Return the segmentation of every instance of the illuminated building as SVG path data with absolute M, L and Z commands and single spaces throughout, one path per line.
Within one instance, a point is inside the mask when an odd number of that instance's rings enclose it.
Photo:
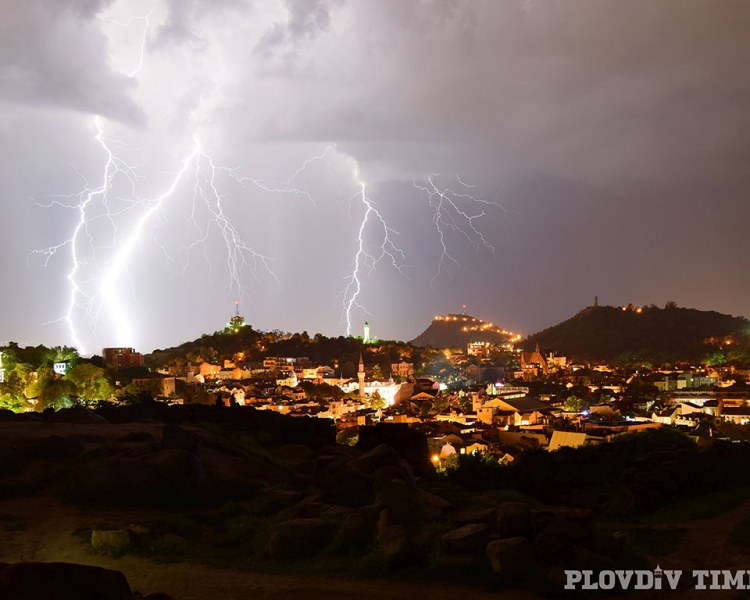
M 4 353 L 0 352 L 0 383 L 4 383 L 4 378 L 5 370 L 3 366 L 3 354 Z
M 368 344 L 371 340 L 370 335 L 370 327 L 368 322 L 367 321 L 364 323 L 363 342 L 364 344 Z
M 56 374 L 64 376 L 66 375 L 70 367 L 70 363 L 66 361 L 62 361 L 53 363 L 53 370 Z
M 144 362 L 143 355 L 139 353 L 135 352 L 133 348 L 104 348 L 102 352 L 103 359 L 106 365 L 118 369 L 124 369 L 134 367 L 144 367 Z

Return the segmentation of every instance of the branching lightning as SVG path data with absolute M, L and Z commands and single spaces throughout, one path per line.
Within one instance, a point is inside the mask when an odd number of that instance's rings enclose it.
M 313 194 L 299 183 L 300 176 L 318 163 L 328 163 L 332 158 L 344 159 L 351 174 L 347 187 L 353 184 L 357 191 L 348 199 L 357 205 L 354 260 L 341 293 L 342 317 L 347 335 L 351 335 L 356 309 L 369 314 L 361 298 L 366 275 L 382 263 L 388 264 L 402 275 L 407 276 L 406 255 L 397 242 L 399 234 L 388 222 L 383 211 L 371 197 L 356 160 L 341 153 L 332 145 L 303 161 L 287 180 L 279 183 L 241 174 L 239 168 L 220 165 L 214 153 L 204 147 L 196 134 L 190 148 L 182 157 L 178 167 L 161 186 L 162 191 L 146 193 L 142 189 L 154 190 L 154 183 L 146 181 L 147 169 L 122 157 L 124 143 L 105 137 L 105 122 L 96 116 L 94 139 L 104 153 L 104 166 L 95 186 L 82 175 L 84 189 L 72 195 L 54 197 L 45 207 L 63 207 L 76 212 L 75 223 L 67 239 L 46 249 L 34 251 L 47 267 L 55 256 L 65 253 L 70 266 L 66 275 L 68 290 L 65 312 L 58 320 L 66 323 L 73 344 L 83 353 L 87 351 L 85 341 L 105 312 L 115 334 L 112 344 L 136 346 L 136 331 L 122 291 L 123 283 L 129 281 L 136 251 L 141 247 L 149 231 L 170 265 L 174 261 L 158 234 L 160 224 L 165 224 L 169 206 L 187 201 L 195 237 L 187 246 L 188 260 L 193 249 L 202 249 L 210 272 L 209 248 L 218 238 L 226 261 L 229 294 L 244 295 L 243 278 L 248 271 L 258 280 L 262 272 L 279 282 L 271 267 L 273 259 L 249 245 L 230 217 L 229 197 L 223 191 L 222 182 L 267 193 L 299 196 L 317 206 Z M 426 197 L 442 252 L 432 281 L 442 274 L 465 269 L 449 248 L 450 238 L 457 236 L 492 253 L 494 249 L 478 226 L 489 206 L 500 205 L 474 196 L 472 187 L 456 176 L 457 189 L 443 186 L 439 175 L 431 175 L 412 184 Z M 113 24 L 127 29 L 142 22 L 135 66 L 125 74 L 134 79 L 144 68 L 152 9 L 148 14 L 123 21 L 108 20 Z
M 353 271 L 347 278 L 345 287 L 342 293 L 343 301 L 343 309 L 346 326 L 346 336 L 350 335 L 352 328 L 352 312 L 355 307 L 367 312 L 366 308 L 358 301 L 362 288 L 362 272 L 364 268 L 373 269 L 380 262 L 385 259 L 390 259 L 392 266 L 402 274 L 405 274 L 404 268 L 405 254 L 394 242 L 393 237 L 399 235 L 396 231 L 390 228 L 382 215 L 368 196 L 366 183 L 359 177 L 359 167 L 356 161 L 352 159 L 353 165 L 353 177 L 360 190 L 351 198 L 358 200 L 365 209 L 358 229 L 357 240 L 357 251 L 355 255 Z M 371 221 L 379 231 L 380 238 L 376 253 L 368 252 L 366 245 L 366 232 Z
M 486 215 L 486 206 L 500 206 L 495 202 L 486 200 L 475 196 L 468 191 L 474 187 L 462 181 L 460 177 L 456 175 L 456 180 L 461 187 L 461 191 L 456 191 L 450 188 L 440 186 L 435 182 L 441 175 L 433 174 L 420 183 L 412 182 L 415 188 L 425 193 L 429 204 L 433 211 L 433 222 L 440 242 L 441 252 L 436 271 L 432 279 L 432 284 L 443 271 L 449 272 L 450 263 L 458 270 L 463 271 L 464 267 L 449 251 L 446 240 L 446 231 L 460 235 L 470 242 L 484 248 L 494 255 L 495 249 L 477 227 L 476 222 Z M 473 207 L 474 211 L 461 207 L 465 203 Z

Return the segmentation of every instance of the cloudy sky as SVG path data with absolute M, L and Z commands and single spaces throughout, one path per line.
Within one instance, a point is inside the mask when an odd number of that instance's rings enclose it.
M 68 0 L 0 0 L 0 244 L 3 279 L 0 289 L 0 341 L 75 343 L 91 354 L 106 345 L 132 345 L 144 350 L 171 345 L 223 327 L 238 297 L 247 320 L 259 329 L 357 334 L 366 318 L 379 338 L 414 338 L 436 314 L 461 309 L 526 335 L 568 317 L 598 296 L 602 304 L 665 302 L 750 316 L 750 202 L 750 3 L 737 0 Z

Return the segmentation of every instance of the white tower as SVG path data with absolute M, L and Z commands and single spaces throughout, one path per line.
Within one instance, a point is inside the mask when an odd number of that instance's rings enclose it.
M 364 324 L 364 328 L 363 343 L 367 344 L 371 342 L 370 333 L 370 327 L 368 322 L 366 321 Z

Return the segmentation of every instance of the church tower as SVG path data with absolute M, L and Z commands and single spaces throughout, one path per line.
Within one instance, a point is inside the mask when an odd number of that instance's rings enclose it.
M 358 372 L 359 392 L 360 400 L 364 400 L 365 394 L 365 372 L 363 358 L 362 353 L 360 353 L 359 367 Z

